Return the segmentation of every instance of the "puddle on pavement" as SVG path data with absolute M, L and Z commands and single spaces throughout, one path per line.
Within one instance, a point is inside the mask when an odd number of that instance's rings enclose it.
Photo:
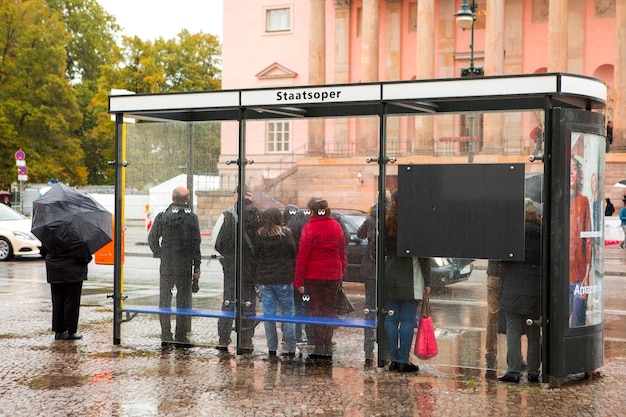
M 51 374 L 49 375 L 43 375 L 32 379 L 28 385 L 31 389 L 38 390 L 60 389 L 70 387 L 74 387 L 82 385 L 88 382 L 85 376 Z
M 112 288 L 100 287 L 94 287 L 90 288 L 86 286 L 82 288 L 82 294 L 83 296 L 94 295 L 103 294 L 107 294 L 112 292 Z

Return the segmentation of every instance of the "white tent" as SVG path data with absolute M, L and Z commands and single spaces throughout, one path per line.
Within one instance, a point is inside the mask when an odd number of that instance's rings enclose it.
M 150 196 L 149 202 L 150 206 L 150 210 L 153 218 L 158 213 L 166 209 L 172 203 L 172 191 L 177 187 L 182 186 L 187 187 L 187 174 L 181 174 L 151 188 L 149 192 Z M 219 176 L 201 175 L 193 175 L 193 189 L 194 193 L 200 191 L 219 190 Z M 193 198 L 194 204 L 193 211 L 197 213 L 197 199 Z

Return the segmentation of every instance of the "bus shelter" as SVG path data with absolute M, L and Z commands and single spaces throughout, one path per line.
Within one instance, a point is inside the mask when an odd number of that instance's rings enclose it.
M 431 306 L 440 352 L 430 363 L 485 369 L 488 343 L 487 265 L 492 261 L 513 265 L 526 262 L 525 203 L 531 201 L 540 223 L 540 259 L 538 263 L 540 314 L 527 320 L 527 326 L 541 329 L 541 374 L 544 382 L 574 374 L 586 374 L 603 365 L 603 215 L 605 131 L 603 114 L 607 93 L 604 81 L 565 73 L 270 88 L 155 94 L 125 94 L 109 96 L 109 111 L 116 119 L 116 172 L 114 268 L 114 345 L 122 342 L 122 326 L 135 317 L 192 315 L 194 319 L 193 341 L 210 346 L 220 344 L 215 335 L 201 330 L 216 326 L 215 320 L 233 320 L 232 345 L 238 354 L 249 353 L 240 337 L 249 322 L 292 322 L 298 325 L 324 325 L 349 334 L 353 345 L 334 347 L 335 359 L 348 351 L 362 351 L 365 360 L 385 367 L 384 333 L 385 319 L 395 313 L 385 306 L 387 228 L 385 223 L 389 193 L 398 190 L 397 256 L 427 259 L 431 266 Z M 235 211 L 239 219 L 231 240 L 236 254 L 231 297 L 224 293 L 226 283 L 214 242 L 220 213 L 232 207 L 234 187 L 248 191 L 258 209 L 279 208 L 286 217 L 305 213 L 310 199 L 325 199 L 345 230 L 348 264 L 343 281 L 356 311 L 337 317 L 316 316 L 297 310 L 294 316 L 264 314 L 258 297 L 246 293 L 245 268 L 254 261 L 246 249 L 246 217 L 240 204 Z M 198 215 L 202 236 L 203 279 L 190 309 L 159 307 L 158 293 L 143 278 L 158 283 L 159 259 L 144 262 L 146 270 L 134 277 L 123 258 L 125 190 L 129 187 L 147 189 L 175 178 L 191 191 L 191 206 Z M 506 337 L 496 337 L 496 370 L 506 370 Z M 263 325 L 256 327 L 254 355 L 266 353 Z M 375 235 L 357 233 L 370 215 Z M 362 266 L 367 252 L 375 263 L 369 272 Z M 156 343 L 159 322 L 153 321 Z

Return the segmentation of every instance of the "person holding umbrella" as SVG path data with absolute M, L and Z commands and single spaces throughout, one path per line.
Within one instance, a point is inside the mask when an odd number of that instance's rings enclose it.
M 45 194 L 33 202 L 32 232 L 42 243 L 41 255 L 45 258 L 47 278 L 51 288 L 52 308 L 52 329 L 55 333 L 55 340 L 75 340 L 83 338 L 81 334 L 77 332 L 78 326 L 80 303 L 83 281 L 87 280 L 88 266 L 92 259 L 92 254 L 112 240 L 112 215 L 88 194 L 69 187 L 61 183 L 57 183 Z
M 171 307 L 172 291 L 175 285 L 177 290 L 176 295 L 176 308 L 192 308 L 192 291 L 197 293 L 200 274 L 201 255 L 200 250 L 201 237 L 197 215 L 193 213 L 189 206 L 190 196 L 189 190 L 184 187 L 178 187 L 173 190 L 172 197 L 172 204 L 164 211 L 157 215 L 148 236 L 148 242 L 154 257 L 161 259 L 160 270 L 160 294 L 159 307 Z M 187 337 L 191 330 L 191 316 L 177 316 L 176 321 L 175 337 L 172 336 L 170 315 L 160 315 L 161 333 L 161 343 L 162 347 L 173 346 L 188 348 L 194 346 Z

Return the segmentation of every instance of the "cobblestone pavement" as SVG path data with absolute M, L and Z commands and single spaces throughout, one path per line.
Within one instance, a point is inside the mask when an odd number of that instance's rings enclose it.
M 433 362 L 413 360 L 422 368 L 418 374 L 403 374 L 363 365 L 363 354 L 354 341 L 362 340 L 362 330 L 340 328 L 336 332 L 337 351 L 332 366 L 314 366 L 302 361 L 273 361 L 266 355 L 262 326 L 257 327 L 256 348 L 252 355 L 221 354 L 208 342 L 189 349 L 162 349 L 159 345 L 159 324 L 155 316 L 139 316 L 124 325 L 123 345 L 113 345 L 111 304 L 87 303 L 81 307 L 80 330 L 85 337 L 78 341 L 54 341 L 50 329 L 50 302 L 19 291 L 19 283 L 15 281 L 15 288 L 2 288 L 0 335 L 2 366 L 0 373 L 0 416 L 297 416 L 337 416 L 354 417 L 377 416 L 446 416 L 626 416 L 626 334 L 614 340 L 605 340 L 605 365 L 585 379 L 579 376 L 553 384 L 531 384 L 524 379 L 518 384 L 504 384 L 485 377 L 485 369 L 437 365 Z M 193 319 L 194 333 L 203 335 L 202 340 L 215 341 L 217 337 L 214 319 Z M 467 348 L 459 342 L 458 351 Z
M 331 367 L 312 366 L 301 362 L 271 361 L 258 349 L 250 356 L 221 355 L 210 346 L 200 346 L 190 349 L 162 349 L 156 345 L 158 321 L 148 318 L 138 320 L 126 332 L 131 334 L 120 347 L 112 345 L 111 312 L 98 306 L 86 306 L 82 309 L 81 328 L 85 337 L 79 341 L 54 341 L 48 328 L 49 305 L 22 299 L 19 310 L 4 303 L 0 308 L 3 319 L 0 328 L 3 361 L 0 376 L 0 416 L 347 416 L 507 416 L 624 416 L 626 408 L 626 344 L 606 342 L 606 364 L 587 380 L 579 379 L 564 383 L 558 388 L 550 388 L 549 384 L 532 384 L 522 381 L 519 385 L 505 384 L 485 378 L 482 370 L 435 366 L 422 362 L 420 374 L 404 374 L 363 367 L 360 352 L 342 352 Z M 341 333 L 338 338 L 338 345 L 355 334 Z

